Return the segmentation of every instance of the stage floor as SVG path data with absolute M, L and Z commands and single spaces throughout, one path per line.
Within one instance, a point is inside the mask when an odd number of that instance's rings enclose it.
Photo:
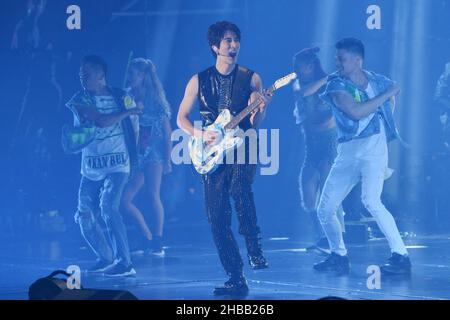
M 304 250 L 308 243 L 282 239 L 264 239 L 263 246 L 270 265 L 268 270 L 252 271 L 246 262 L 245 273 L 249 282 L 250 292 L 246 299 L 283 300 L 314 299 L 330 295 L 351 299 L 450 299 L 450 237 L 444 236 L 420 237 L 407 241 L 413 266 L 413 274 L 409 277 L 391 277 L 381 276 L 381 289 L 369 289 L 367 285 L 368 274 L 367 267 L 371 265 L 382 265 L 390 253 L 385 239 L 371 241 L 362 245 L 348 245 L 350 259 L 352 266 L 350 274 L 346 276 L 336 276 L 331 273 L 317 273 L 312 268 L 313 263 L 320 261 L 324 256 Z M 132 278 L 111 279 L 100 275 L 94 276 L 81 273 L 81 283 L 84 288 L 109 289 L 127 289 L 141 299 L 216 299 L 212 294 L 213 287 L 223 283 L 226 279 L 209 236 L 201 237 L 197 235 L 190 240 L 167 242 L 166 258 L 144 257 L 134 257 L 136 276 Z M 28 286 L 38 278 L 45 276 L 57 269 L 65 269 L 70 265 L 78 265 L 83 269 L 92 264 L 94 258 L 90 250 L 77 241 L 65 239 L 60 241 L 35 241 L 31 243 L 3 242 L 0 246 L 0 299 L 27 299 Z M 245 254 L 244 243 L 239 235 L 241 254 Z M 202 229 L 207 235 L 208 229 L 205 225 Z

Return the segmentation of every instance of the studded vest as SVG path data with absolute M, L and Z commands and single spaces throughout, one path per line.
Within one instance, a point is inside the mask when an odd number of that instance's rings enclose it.
M 228 108 L 232 115 L 236 115 L 247 106 L 252 91 L 251 86 L 251 80 L 254 72 L 237 64 L 233 71 L 228 75 L 221 75 L 214 66 L 203 71 L 198 74 L 199 84 L 198 98 L 199 100 L 201 117 L 204 125 L 208 125 L 214 122 L 221 110 Z M 249 115 L 238 125 L 241 129 L 245 130 L 251 127 Z

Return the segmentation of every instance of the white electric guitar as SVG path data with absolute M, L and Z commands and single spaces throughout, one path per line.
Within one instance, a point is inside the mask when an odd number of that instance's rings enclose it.
M 241 121 L 261 104 L 262 100 L 258 99 L 250 104 L 237 115 L 233 118 L 228 108 L 222 110 L 214 122 L 210 125 L 203 128 L 203 131 L 213 131 L 219 133 L 219 138 L 213 143 L 207 143 L 201 138 L 191 136 L 189 143 L 189 154 L 196 170 L 201 174 L 205 174 L 214 172 L 222 161 L 227 151 L 235 147 L 239 147 L 242 143 L 243 139 L 235 135 L 239 129 L 238 125 Z M 267 90 L 270 94 L 282 87 L 287 85 L 297 77 L 296 73 L 292 73 L 279 79 Z

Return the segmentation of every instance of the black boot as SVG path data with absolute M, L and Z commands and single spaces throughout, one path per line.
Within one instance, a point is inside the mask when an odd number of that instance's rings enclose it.
M 269 265 L 266 259 L 263 255 L 262 249 L 261 248 L 261 244 L 259 234 L 258 236 L 249 238 L 246 239 L 247 248 L 249 263 L 252 269 L 256 270 L 268 268 L 270 266 Z
M 331 253 L 331 255 L 323 261 L 314 265 L 313 268 L 317 271 L 334 271 L 338 273 L 339 274 L 344 274 L 348 273 L 350 269 L 350 265 L 349 260 L 347 256 L 341 256 L 335 253 Z
M 269 267 L 269 265 L 267 261 L 261 252 L 261 254 L 257 256 L 249 256 L 249 264 L 253 270 L 255 270 L 264 269 Z
M 409 275 L 411 272 L 411 263 L 409 257 L 406 255 L 401 255 L 397 253 L 393 253 L 386 264 L 380 267 L 381 272 L 386 275 Z
M 240 275 L 231 276 L 229 280 L 224 283 L 224 286 L 218 287 L 217 287 L 213 290 L 214 295 L 223 296 L 221 295 L 239 296 L 243 296 L 247 295 L 249 290 L 246 279 L 245 278 L 243 274 L 238 274 Z

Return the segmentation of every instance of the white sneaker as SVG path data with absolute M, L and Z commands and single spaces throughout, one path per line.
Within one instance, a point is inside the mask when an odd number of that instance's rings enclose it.
M 118 263 L 118 259 L 116 259 L 112 262 L 108 262 L 103 260 L 98 260 L 96 264 L 86 270 L 89 273 L 100 273 L 104 272 L 113 267 Z
M 148 255 L 152 256 L 161 257 L 161 258 L 165 256 L 165 252 L 164 248 L 160 248 L 162 249 L 156 249 L 150 250 L 148 251 Z
M 110 277 L 123 277 L 132 276 L 136 275 L 136 272 L 132 265 L 126 266 L 120 263 L 116 264 L 116 265 L 104 272 L 104 275 Z

